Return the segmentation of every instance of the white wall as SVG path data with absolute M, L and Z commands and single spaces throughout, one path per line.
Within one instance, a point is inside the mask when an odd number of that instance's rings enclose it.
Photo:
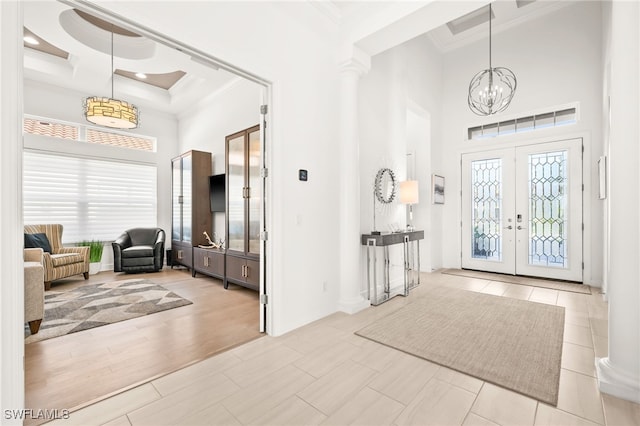
M 361 77 L 359 89 L 359 101 L 360 159 L 361 233 L 366 233 L 374 230 L 373 216 L 374 200 L 373 192 L 375 176 L 380 168 L 388 168 L 392 169 L 398 182 L 406 179 L 406 154 L 407 150 L 406 121 L 406 107 L 407 103 L 406 90 L 406 55 L 403 49 L 398 48 L 372 58 L 370 71 Z M 399 203 L 397 193 L 395 199 L 391 204 L 384 205 L 376 201 L 375 230 L 388 232 L 391 225 L 396 223 L 401 227 L 405 227 L 404 206 Z
M 267 163 L 270 169 L 267 222 L 270 237 L 267 246 L 269 266 L 267 281 L 272 319 L 269 332 L 277 335 L 336 311 L 338 295 L 338 253 L 335 247 L 338 229 L 338 180 L 336 176 L 337 130 L 337 61 L 334 55 L 336 44 L 331 33 L 316 31 L 295 18 L 298 9 L 309 6 L 300 3 L 232 2 L 199 2 L 195 3 L 168 1 L 154 3 L 152 8 L 143 2 L 99 2 L 103 6 L 116 13 L 273 82 L 270 119 L 273 125 L 268 128 Z M 309 169 L 309 181 L 304 183 L 297 181 L 297 169 Z
M 22 38 L 22 16 L 18 2 L 0 2 L 0 25 L 2 29 L 0 36 L 0 141 L 0 197 L 2 204 L 0 211 L 0 283 L 0 404 L 3 410 L 24 408 L 24 339 L 22 330 L 24 326 L 24 283 L 23 266 L 22 193 L 21 189 L 22 171 L 22 151 L 19 143 L 22 131 L 20 126 L 22 106 L 19 83 L 22 78 L 20 66 L 22 59 L 22 43 L 17 42 Z M 12 418 L 3 416 L 0 423 L 4 425 L 22 425 L 23 421 L 16 416 Z
M 442 138 L 443 127 L 442 113 L 443 95 L 442 82 L 445 77 L 443 65 L 443 56 L 433 44 L 427 35 L 423 35 L 405 43 L 409 53 L 408 96 L 420 116 L 427 113 L 429 120 L 429 137 L 421 142 L 415 144 L 416 160 L 416 174 L 420 187 L 420 203 L 414 207 L 414 227 L 425 230 L 424 254 L 421 252 L 421 266 L 423 271 L 429 271 L 442 267 L 442 236 L 441 222 L 443 206 L 432 204 L 431 183 L 432 174 L 442 175 L 441 165 L 439 161 L 443 147 Z
M 129 132 L 136 134 L 150 136 L 157 138 L 157 152 L 153 156 L 158 168 L 157 193 L 157 225 L 165 230 L 170 247 L 171 219 L 171 184 L 170 159 L 176 156 L 178 152 L 178 122 L 172 115 L 152 110 L 148 108 L 140 108 L 141 116 L 139 127 Z M 41 117 L 61 120 L 75 123 L 86 124 L 82 112 L 82 99 L 89 95 L 35 82 L 25 79 L 24 88 L 24 113 Z M 79 146 L 76 152 L 85 155 L 103 155 L 107 147 L 97 146 L 93 147 Z M 102 270 L 112 269 L 113 261 L 113 254 L 111 249 L 108 245 L 103 252 Z M 145 158 L 140 161 L 150 161 Z M 132 152 L 134 156 L 138 153 Z
M 599 287 L 602 280 L 602 205 L 597 192 L 597 158 L 602 151 L 602 123 L 601 7 L 598 2 L 581 2 L 563 8 L 556 12 L 525 23 L 503 32 L 493 31 L 493 66 L 506 66 L 514 72 L 518 80 L 518 88 L 511 105 L 504 113 L 481 120 L 469 110 L 466 100 L 468 84 L 474 74 L 488 66 L 486 39 L 448 53 L 444 57 L 444 86 L 442 154 L 439 159 L 446 182 L 447 200 L 443 210 L 442 232 L 449 237 L 443 240 L 443 267 L 460 267 L 460 196 L 460 152 L 479 149 L 480 144 L 487 147 L 543 138 L 564 138 L 581 135 L 584 139 L 584 212 L 585 229 L 584 238 L 585 282 Z M 494 122 L 507 115 L 516 117 L 529 112 L 576 101 L 580 103 L 580 120 L 576 125 L 542 130 L 529 134 L 499 137 L 495 141 L 469 142 L 464 140 L 465 129 L 472 125 Z
M 259 110 L 262 86 L 247 80 L 238 78 L 234 83 L 218 93 L 213 94 L 178 116 L 179 151 L 184 152 L 191 150 L 198 150 L 212 153 L 212 168 L 213 174 L 220 174 L 225 173 L 225 137 L 229 135 L 253 126 L 259 124 L 260 118 Z M 216 233 L 218 238 L 225 238 L 225 213 L 213 213 L 213 229 Z M 209 235 L 213 238 L 211 231 Z
M 430 193 L 431 173 L 439 170 L 437 165 L 432 162 L 434 152 L 438 152 L 441 131 L 442 71 L 442 56 L 433 45 L 427 36 L 422 36 L 373 57 L 370 72 L 362 77 L 359 89 L 360 153 L 361 209 L 361 233 L 367 233 L 373 230 L 373 183 L 377 170 L 382 167 L 388 167 L 394 170 L 399 181 L 405 180 L 412 172 L 419 183 L 419 203 L 413 207 L 414 215 L 413 228 L 425 231 L 425 240 L 421 242 L 421 271 L 428 271 L 441 265 L 441 234 L 438 226 L 431 225 L 441 219 L 440 206 L 432 206 Z M 383 207 L 377 202 L 376 217 L 376 229 L 382 231 L 388 231 L 388 223 L 399 223 L 403 229 L 405 225 L 405 206 L 396 202 L 390 207 Z M 416 168 L 407 167 L 407 153 L 415 157 Z M 366 272 L 366 257 L 362 257 L 362 270 Z M 363 280 L 362 289 L 367 290 Z
M 610 95 L 611 103 L 611 114 L 603 107 L 602 116 L 608 130 L 605 136 L 609 163 L 608 178 L 610 182 L 607 195 L 607 214 L 604 218 L 608 238 L 606 242 L 609 256 L 606 263 L 608 308 L 608 350 L 605 357 L 597 359 L 596 363 L 599 391 L 640 404 L 640 273 L 638 240 L 640 236 L 640 173 L 638 169 L 640 158 L 640 125 L 638 119 L 640 112 L 639 102 L 640 96 L 640 6 L 637 2 L 615 1 L 603 6 L 603 39 L 604 43 L 603 60 L 605 106 Z
M 610 169 L 610 135 L 611 131 L 610 106 L 611 89 L 612 83 L 611 78 L 611 55 L 612 21 L 612 2 L 602 2 L 602 76 L 603 76 L 601 108 L 602 132 L 602 140 L 603 142 L 601 152 L 597 153 L 594 152 L 594 158 L 604 155 L 606 167 Z M 610 259 L 610 196 L 603 201 L 602 221 L 603 225 L 602 234 L 602 244 L 603 248 L 602 261 L 603 276 L 601 289 L 607 299 Z M 608 176 L 606 178 L 606 193 L 610 193 L 610 180 Z

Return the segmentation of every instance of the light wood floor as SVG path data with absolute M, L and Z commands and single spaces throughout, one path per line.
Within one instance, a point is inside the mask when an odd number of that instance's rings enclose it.
M 262 336 L 259 332 L 259 309 L 257 292 L 230 284 L 228 290 L 223 290 L 222 281 L 200 275 L 194 279 L 186 269 L 165 269 L 161 272 L 144 274 L 115 274 L 111 272 L 102 272 L 85 281 L 82 277 L 52 283 L 56 290 L 90 283 L 107 282 L 121 279 L 144 278 L 160 284 L 194 303 L 193 304 L 109 325 L 25 345 L 25 367 L 26 407 L 36 409 L 72 409 L 166 374 L 222 351 Z
M 107 425 L 111 426 L 166 425 L 348 425 L 512 425 L 613 426 L 638 425 L 640 421 L 640 406 L 598 392 L 594 360 L 607 354 L 607 305 L 596 291 L 590 295 L 435 273 L 422 275 L 422 285 L 412 291 L 408 298 L 397 297 L 382 305 L 368 308 L 354 315 L 337 313 L 280 337 L 266 336 L 73 413 L 67 421 L 55 421 L 51 425 Z M 558 406 L 554 407 L 354 335 L 355 331 L 424 295 L 428 288 L 437 285 L 564 306 L 566 315 Z

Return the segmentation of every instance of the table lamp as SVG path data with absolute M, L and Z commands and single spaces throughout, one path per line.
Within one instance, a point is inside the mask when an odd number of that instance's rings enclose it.
M 409 222 L 407 226 L 407 231 L 413 231 L 412 221 L 413 221 L 412 205 L 419 203 L 419 188 L 417 180 L 409 180 L 400 182 L 399 189 L 399 201 L 403 204 L 409 204 Z

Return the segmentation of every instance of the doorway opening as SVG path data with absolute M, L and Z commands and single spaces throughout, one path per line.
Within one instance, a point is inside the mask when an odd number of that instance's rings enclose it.
M 169 38 L 152 29 L 141 26 L 96 5 L 80 1 L 63 1 L 64 5 L 131 31 L 151 41 L 164 46 L 202 66 L 222 70 L 234 74 L 236 78 L 259 86 L 259 96 L 255 96 L 255 103 L 252 107 L 253 120 L 251 124 L 259 123 L 260 150 L 259 165 L 259 177 L 255 190 L 259 198 L 259 205 L 255 207 L 259 210 L 260 252 L 259 289 L 256 296 L 251 300 L 254 317 L 260 320 L 255 323 L 256 330 L 263 333 L 270 331 L 270 313 L 266 296 L 271 257 L 267 255 L 271 248 L 266 236 L 269 217 L 268 192 L 270 188 L 267 171 L 269 166 L 270 130 L 274 125 L 270 122 L 269 107 L 271 100 L 271 82 L 247 71 L 233 66 L 208 54 Z M 191 318 L 182 318 L 182 331 L 172 336 L 183 342 L 174 344 L 166 342 L 165 349 L 153 348 L 146 360 L 127 364 L 131 356 L 140 351 L 144 351 L 145 342 L 130 335 L 129 342 L 121 342 L 121 368 L 114 366 L 106 366 L 102 361 L 93 365 L 100 366 L 102 372 L 97 372 L 89 378 L 95 382 L 107 383 L 109 375 L 127 377 L 127 368 L 148 371 L 148 381 L 159 376 L 151 367 L 167 357 L 166 349 L 172 348 L 177 349 L 198 345 L 203 335 L 197 332 L 198 327 L 206 325 L 206 320 L 199 326 Z M 70 359 L 65 363 L 59 363 L 55 371 L 48 372 L 41 370 L 35 371 L 36 359 L 32 365 L 26 360 L 27 390 L 47 386 L 52 388 L 49 392 L 64 395 L 76 387 L 75 393 L 84 393 L 83 400 L 72 403 L 59 403 L 50 399 L 43 405 L 34 404 L 27 394 L 26 406 L 30 408 L 45 408 L 52 405 L 72 409 L 88 404 L 143 382 L 139 379 L 126 383 L 119 382 L 109 393 L 97 394 L 91 393 L 73 377 L 73 372 L 77 370 Z M 175 270 L 167 272 L 159 281 L 178 280 L 186 298 L 196 298 L 203 294 L 201 290 L 208 285 L 222 287 L 222 285 L 211 282 L 211 278 L 201 276 L 194 280 L 188 272 Z M 91 352 L 97 353 L 98 347 L 87 347 L 77 346 L 72 351 L 76 353 L 83 353 L 87 364 L 92 363 L 89 359 Z M 56 375 L 66 382 L 66 387 L 41 382 Z M 182 358 L 182 365 L 178 368 L 203 359 L 214 354 L 206 353 L 197 358 L 191 359 Z M 116 326 L 121 330 L 113 330 L 113 335 L 128 335 L 121 328 L 125 321 Z M 224 329 L 216 320 L 209 317 L 210 327 Z M 158 168 L 163 167 L 167 169 L 166 174 L 170 174 L 169 162 L 164 163 L 158 162 Z M 216 152 L 218 159 L 224 159 L 224 149 L 220 152 Z M 234 327 L 226 328 L 227 334 L 233 333 Z M 226 134 L 231 134 L 240 128 L 232 128 Z M 118 279 L 107 272 L 108 279 Z M 244 288 L 235 293 L 247 293 Z M 117 352 L 117 349 L 111 348 L 110 352 Z M 233 313 L 227 309 L 228 317 Z M 221 340 L 226 337 L 218 333 Z M 27 359 L 30 351 L 25 350 Z M 221 165 L 214 163 L 214 169 Z M 144 276 L 151 280 L 154 276 Z M 134 275 L 126 278 L 139 278 Z M 219 306 L 220 310 L 228 307 Z M 171 337 L 168 332 L 164 337 Z M 169 202 L 165 207 L 170 209 Z M 237 328 L 241 325 L 238 320 Z M 175 313 L 170 314 L 177 317 Z

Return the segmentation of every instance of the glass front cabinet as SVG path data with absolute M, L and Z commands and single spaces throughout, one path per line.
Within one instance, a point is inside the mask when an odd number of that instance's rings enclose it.
M 226 281 L 242 285 L 257 290 L 259 286 L 260 229 L 261 179 L 260 175 L 261 163 L 260 129 L 258 125 L 226 137 L 226 187 L 227 199 L 226 230 L 227 251 L 226 262 Z
M 172 245 L 171 261 L 172 266 L 180 264 L 192 270 L 193 266 L 193 257 L 192 248 L 201 244 L 208 244 L 204 236 L 203 231 L 210 233 L 212 228 L 212 217 L 209 200 L 209 179 L 212 169 L 212 153 L 192 150 L 172 159 Z

